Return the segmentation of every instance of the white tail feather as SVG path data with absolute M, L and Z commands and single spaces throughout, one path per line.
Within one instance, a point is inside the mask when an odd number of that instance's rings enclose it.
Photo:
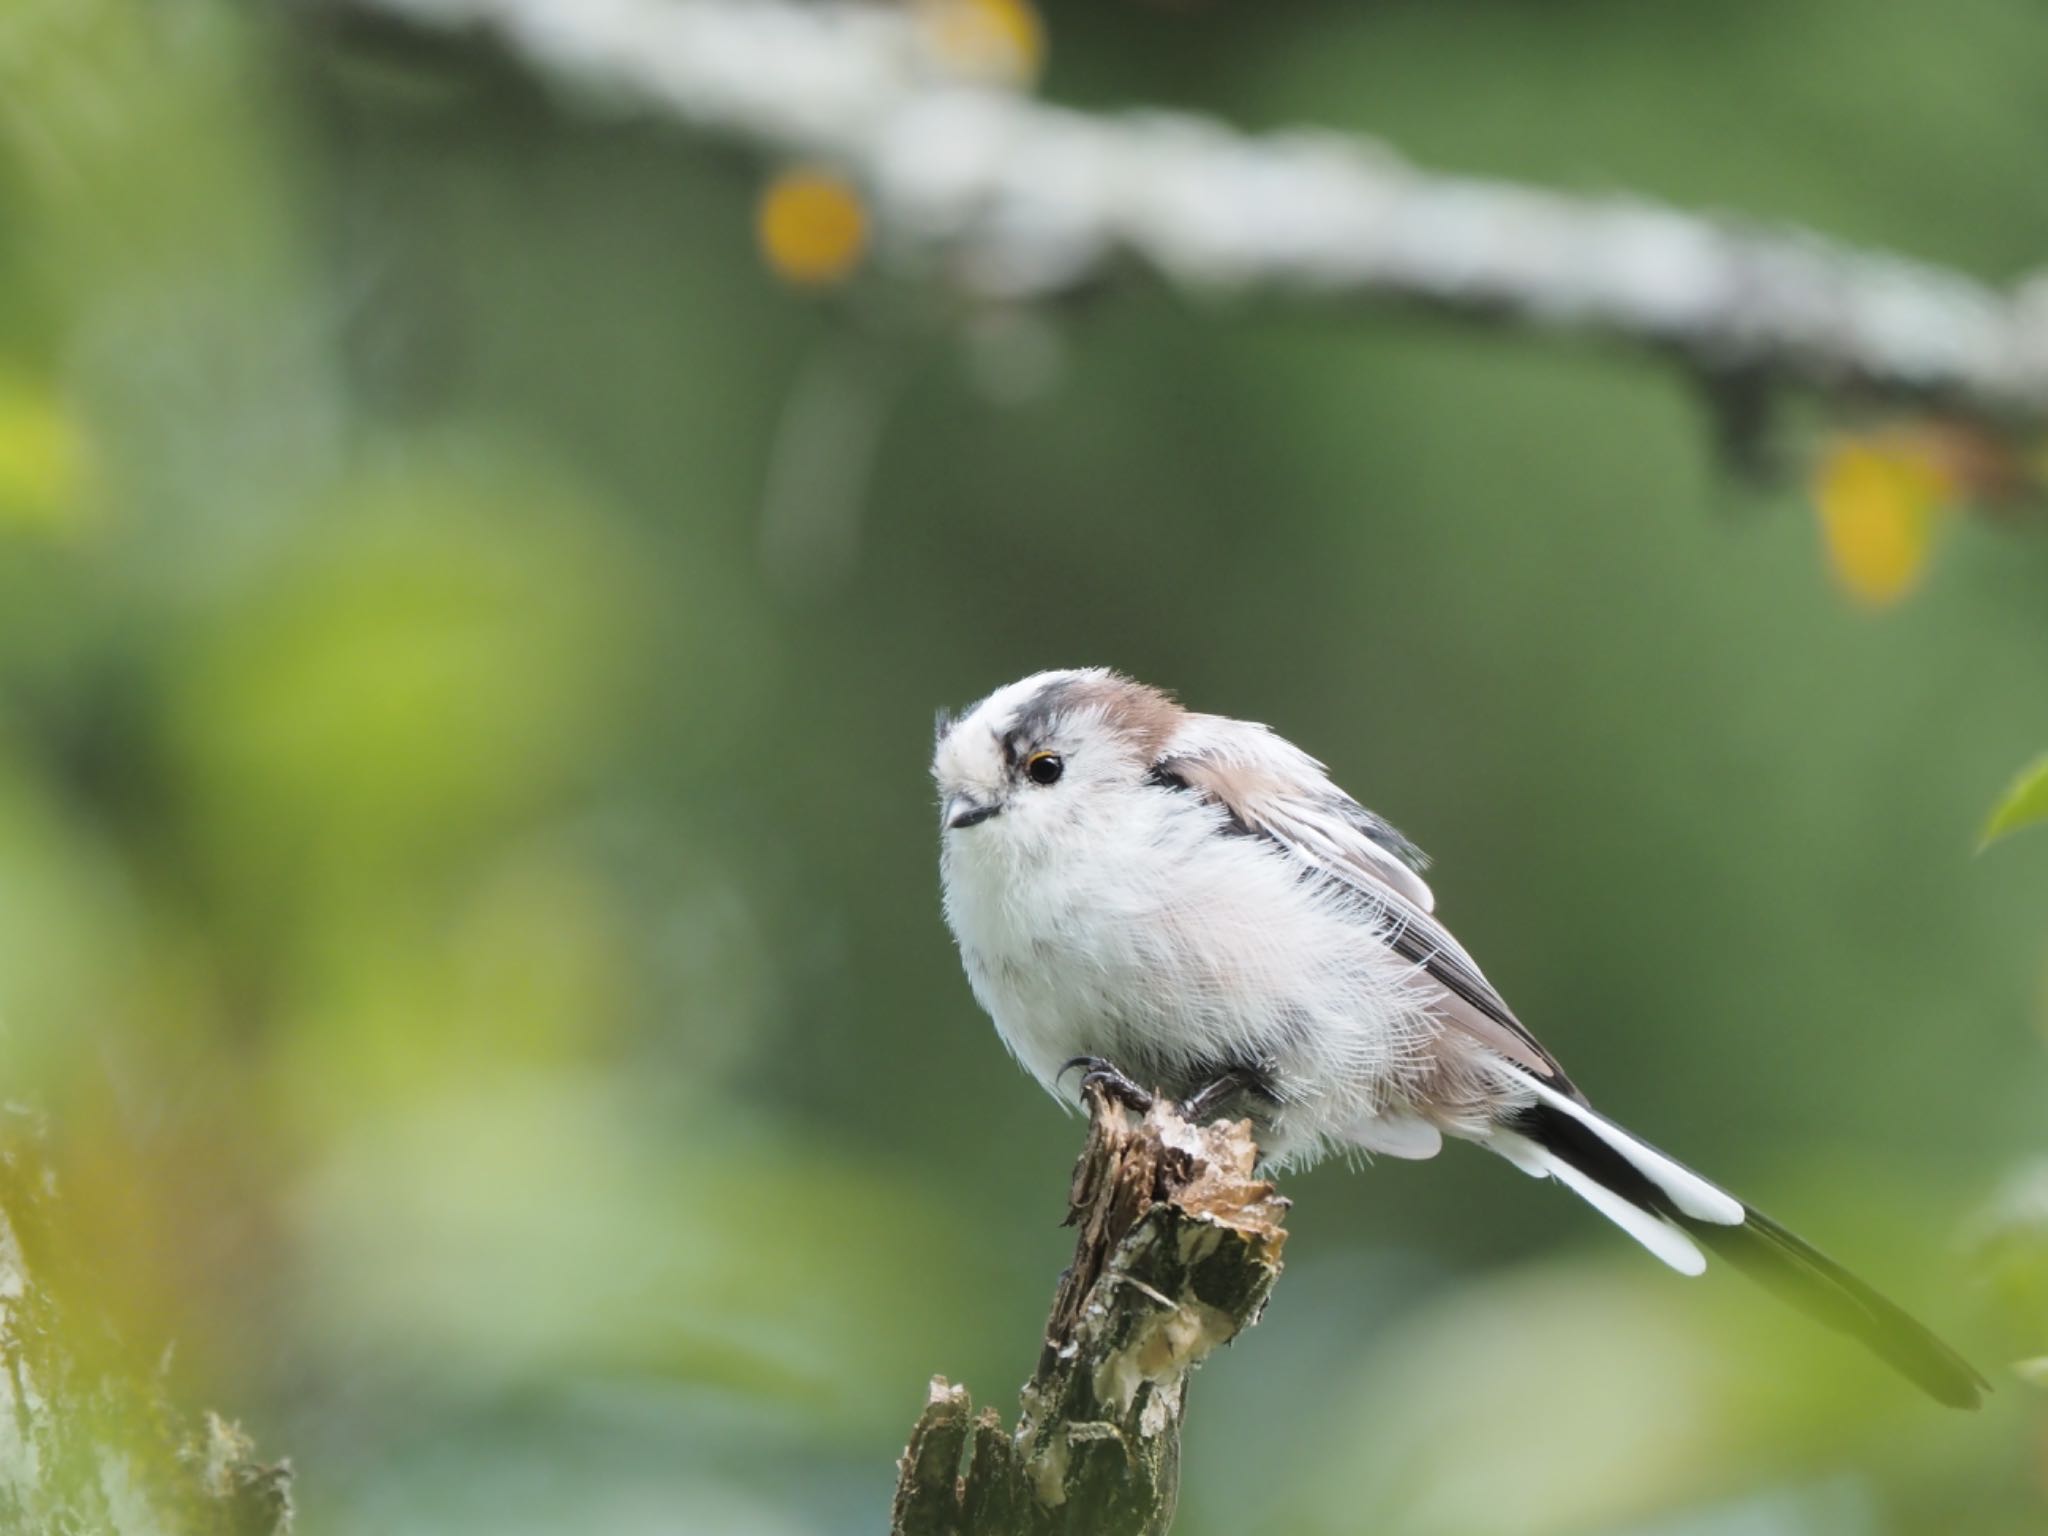
M 1684 1232 L 1659 1216 L 1634 1205 L 1528 1139 L 1510 1131 L 1497 1130 L 1483 1143 L 1532 1176 L 1552 1178 L 1577 1194 L 1671 1268 L 1685 1275 L 1699 1275 L 1706 1267 L 1705 1256 Z
M 1369 1152 L 1400 1158 L 1421 1160 L 1435 1157 L 1442 1148 L 1442 1133 L 1436 1126 L 1413 1116 L 1380 1114 L 1354 1127 L 1349 1138 L 1353 1144 Z
M 1660 1189 L 1683 1215 L 1719 1225 L 1740 1226 L 1748 1215 L 1741 1202 L 1578 1101 L 1557 1092 L 1529 1074 L 1504 1063 L 1501 1068 L 1534 1091 L 1546 1104 L 1578 1120 Z

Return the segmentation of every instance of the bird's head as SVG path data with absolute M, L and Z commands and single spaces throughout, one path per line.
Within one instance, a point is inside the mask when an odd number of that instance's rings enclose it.
M 1109 790 L 1140 785 L 1184 711 L 1165 694 L 1101 668 L 1041 672 L 997 690 L 959 716 L 940 715 L 932 770 L 939 794 L 942 833 L 949 846 L 1021 846 L 1087 820 Z

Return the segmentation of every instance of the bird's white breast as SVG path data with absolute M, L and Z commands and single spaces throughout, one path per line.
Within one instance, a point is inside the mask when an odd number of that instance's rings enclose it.
M 1410 966 L 1381 944 L 1358 898 L 1303 875 L 1303 866 L 1253 837 L 1231 835 L 1212 806 L 1154 788 L 1102 796 L 1090 814 L 1048 831 L 1002 827 L 1000 820 L 947 835 L 943 859 L 946 910 L 975 993 L 1020 1061 L 1050 1089 L 1062 1063 L 1076 1055 L 1100 1055 L 1124 1066 L 1136 1056 L 1167 1056 L 1193 1066 L 1233 1061 L 1269 1064 L 1301 1105 L 1296 1126 L 1319 1136 L 1340 1121 L 1370 1116 L 1431 1027 Z

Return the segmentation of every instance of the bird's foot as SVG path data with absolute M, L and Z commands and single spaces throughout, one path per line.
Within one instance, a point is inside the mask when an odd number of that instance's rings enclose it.
M 1084 1095 L 1090 1087 L 1098 1088 L 1108 1098 L 1141 1114 L 1149 1112 L 1155 1102 L 1155 1095 L 1131 1079 L 1106 1058 L 1080 1054 L 1063 1063 L 1056 1077 L 1056 1082 L 1064 1078 L 1067 1073 L 1078 1068 L 1083 1072 L 1080 1085 Z
M 1180 1114 L 1191 1123 L 1199 1125 L 1213 1111 L 1233 1098 L 1256 1099 L 1268 1107 L 1277 1106 L 1281 1101 L 1269 1074 L 1261 1068 L 1239 1065 L 1228 1068 L 1179 1104 Z

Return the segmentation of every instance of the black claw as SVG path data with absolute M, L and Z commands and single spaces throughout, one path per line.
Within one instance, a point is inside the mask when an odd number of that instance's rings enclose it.
M 1204 1116 L 1216 1103 L 1235 1090 L 1236 1084 L 1226 1077 L 1214 1080 L 1183 1101 L 1179 1107 L 1182 1118 L 1196 1125 L 1201 1124 Z
M 1139 1113 L 1148 1113 L 1155 1103 L 1155 1095 L 1131 1079 L 1113 1064 L 1101 1057 L 1081 1055 L 1065 1061 L 1056 1075 L 1056 1084 L 1070 1071 L 1080 1067 L 1083 1071 L 1081 1086 L 1084 1096 L 1090 1087 L 1098 1088 L 1110 1098 Z
M 1055 1078 L 1056 1085 L 1063 1080 L 1067 1073 L 1078 1068 L 1093 1070 L 1105 1067 L 1107 1063 L 1101 1058 L 1084 1054 L 1072 1057 L 1063 1062 Z
M 1156 1102 L 1155 1095 L 1113 1067 L 1087 1071 L 1080 1082 L 1084 1093 L 1092 1087 L 1102 1090 L 1108 1097 L 1141 1114 L 1148 1113 Z

